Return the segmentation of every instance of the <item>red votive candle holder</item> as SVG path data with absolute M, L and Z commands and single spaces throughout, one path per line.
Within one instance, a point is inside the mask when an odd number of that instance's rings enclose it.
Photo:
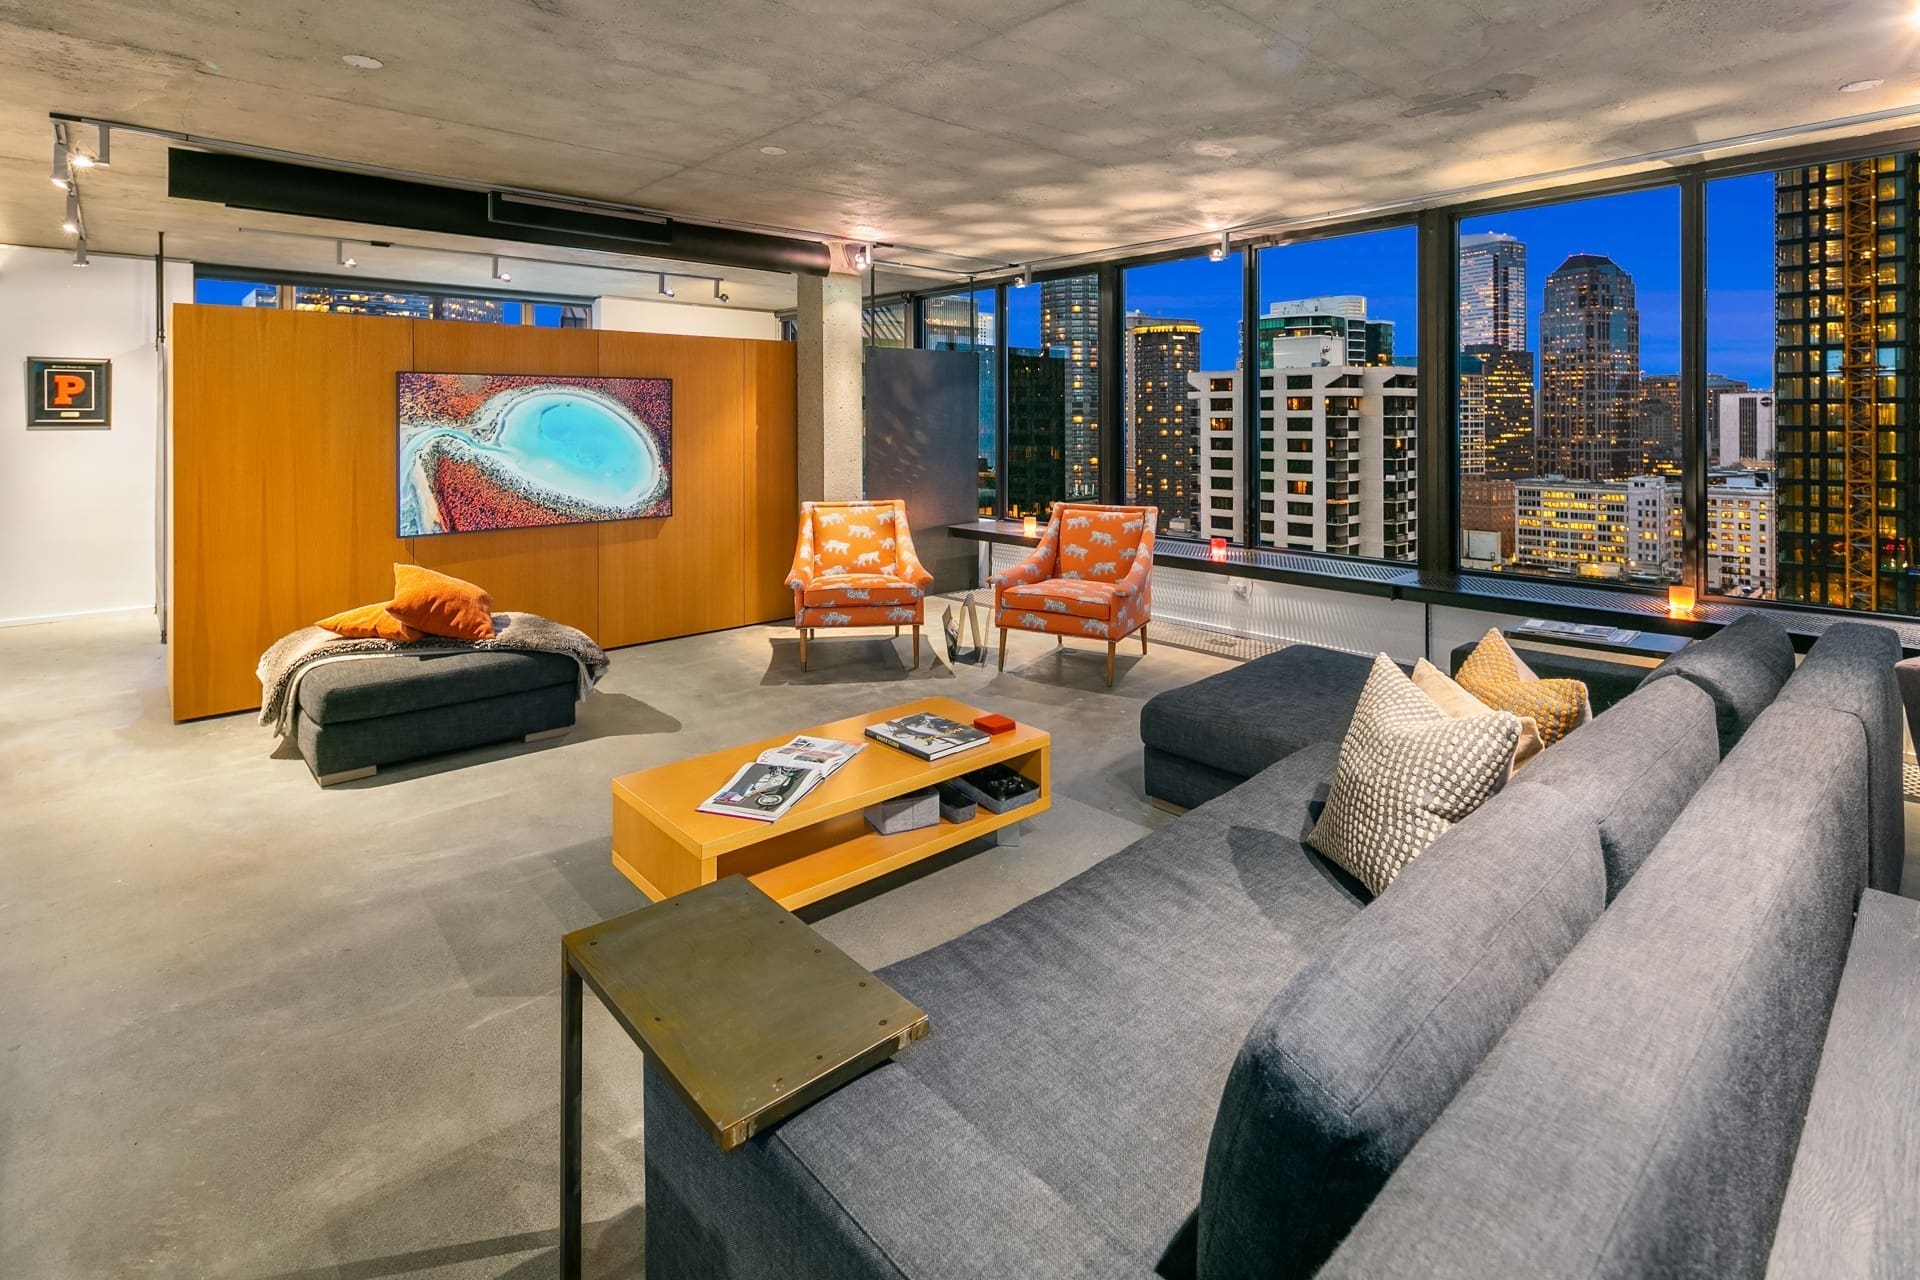
M 1210 558 L 1214 561 L 1223 561 L 1227 560 L 1228 543 L 1225 537 L 1213 537 L 1210 541 Z

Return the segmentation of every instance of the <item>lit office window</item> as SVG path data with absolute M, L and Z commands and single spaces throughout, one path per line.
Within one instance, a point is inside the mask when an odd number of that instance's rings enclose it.
M 1202 485 L 1201 457 L 1211 454 L 1206 445 L 1215 398 L 1228 398 L 1209 390 L 1212 381 L 1239 376 L 1243 293 L 1241 253 L 1235 252 L 1217 261 L 1204 254 L 1171 262 L 1129 268 L 1122 273 L 1123 327 L 1122 490 L 1129 504 L 1157 506 L 1162 536 L 1201 539 L 1227 534 L 1212 523 L 1236 518 L 1203 499 L 1213 492 Z
M 1680 314 L 1679 191 L 1666 187 L 1468 218 L 1460 224 L 1457 340 L 1460 555 L 1462 567 L 1606 583 L 1658 585 L 1679 581 L 1683 566 L 1682 449 L 1679 426 Z
M 1418 374 L 1416 364 L 1417 232 L 1408 226 L 1261 249 L 1258 262 L 1259 298 L 1252 375 L 1258 378 L 1259 443 L 1255 537 L 1238 528 L 1245 506 L 1235 507 L 1234 540 L 1299 550 L 1406 561 L 1416 558 L 1418 530 L 1417 479 Z M 1246 459 L 1239 443 L 1244 401 L 1236 378 L 1224 428 L 1233 432 L 1236 491 Z M 1276 485 L 1306 474 L 1314 483 L 1311 502 L 1287 502 L 1284 520 L 1275 510 Z

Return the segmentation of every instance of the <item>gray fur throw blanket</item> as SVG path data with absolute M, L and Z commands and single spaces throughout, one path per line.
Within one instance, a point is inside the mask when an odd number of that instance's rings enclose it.
M 604 651 L 581 631 L 537 615 L 509 611 L 492 615 L 496 636 L 486 641 L 468 641 L 432 636 L 409 642 L 344 638 L 316 626 L 305 627 L 280 639 L 263 654 L 256 671 L 263 687 L 259 722 L 284 737 L 292 728 L 299 682 L 306 672 L 326 663 L 373 657 L 451 652 L 521 651 L 554 653 L 572 657 L 579 665 L 578 699 L 584 700 L 610 666 Z

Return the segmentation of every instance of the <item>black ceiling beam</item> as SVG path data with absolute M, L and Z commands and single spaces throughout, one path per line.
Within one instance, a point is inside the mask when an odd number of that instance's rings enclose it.
M 502 198 L 502 193 L 465 189 L 235 155 L 170 148 L 167 192 L 170 197 L 208 201 L 241 209 L 487 239 L 714 264 L 745 269 L 827 276 L 832 252 L 822 242 L 652 218 L 595 212 L 589 206 L 563 208 Z

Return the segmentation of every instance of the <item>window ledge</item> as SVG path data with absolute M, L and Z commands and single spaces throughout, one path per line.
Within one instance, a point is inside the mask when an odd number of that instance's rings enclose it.
M 1411 565 L 1239 547 L 1229 548 L 1216 557 L 1206 543 L 1160 538 L 1153 549 L 1156 564 L 1187 570 L 1480 611 L 1527 615 L 1556 621 L 1604 623 L 1663 634 L 1705 637 L 1748 613 L 1763 613 L 1783 624 L 1802 652 L 1838 621 L 1858 621 L 1893 629 L 1908 655 L 1920 654 L 1920 623 L 1778 604 L 1713 601 L 1700 604 L 1688 618 L 1672 617 L 1661 594 L 1487 573 L 1426 574 Z M 985 519 L 947 526 L 953 536 L 979 542 L 1034 546 L 1039 538 L 1024 535 L 1022 522 Z

